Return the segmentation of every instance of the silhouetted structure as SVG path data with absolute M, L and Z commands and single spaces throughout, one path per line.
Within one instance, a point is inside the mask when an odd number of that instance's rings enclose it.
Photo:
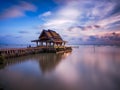
M 24 48 L 6 48 L 0 49 L 0 54 L 2 57 L 9 58 L 20 56 L 28 55 L 29 54 L 44 53 L 62 53 L 71 52 L 72 50 L 72 48 L 71 47 L 67 47 L 65 46 L 66 42 L 66 41 L 63 40 L 59 34 L 52 30 L 43 30 L 38 39 L 39 40 L 34 40 L 31 42 L 35 42 L 37 43 L 37 47 L 31 47 L 31 45 L 28 46 L 30 47 Z
M 38 39 L 39 40 L 33 40 L 30 42 L 36 42 L 37 46 L 44 46 L 44 44 L 45 42 L 46 45 L 45 46 L 48 47 L 54 46 L 52 47 L 57 46 L 64 46 L 66 42 L 66 41 L 63 40 L 59 34 L 52 30 L 48 30 L 50 29 L 46 30 L 43 30 Z

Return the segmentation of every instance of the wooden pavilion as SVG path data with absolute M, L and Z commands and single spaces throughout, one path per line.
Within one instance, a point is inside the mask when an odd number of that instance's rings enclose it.
M 40 35 L 38 39 L 37 40 L 33 40 L 30 42 L 36 42 L 37 48 L 39 46 L 52 47 L 59 46 L 57 47 L 61 46 L 65 46 L 66 42 L 67 41 L 64 41 L 58 33 L 52 30 L 48 29 L 49 30 L 43 30 Z

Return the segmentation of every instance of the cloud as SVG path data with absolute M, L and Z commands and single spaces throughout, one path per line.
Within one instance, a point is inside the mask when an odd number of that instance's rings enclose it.
M 43 17 L 47 17 L 53 14 L 52 13 L 51 11 L 48 11 L 44 13 L 39 15 L 39 18 Z
M 5 44 L 10 44 L 14 42 L 18 42 L 19 41 L 17 40 L 22 38 L 22 36 L 14 34 L 3 34 L 5 35 L 0 35 L 0 40 L 1 42 L 0 43 Z M 15 39 L 16 39 L 16 40 L 15 41 Z
M 23 10 L 24 11 L 36 11 L 37 7 L 36 9 L 36 6 L 30 3 L 22 1 L 21 3 L 20 1 L 20 6 Z
M 37 32 L 35 33 L 40 35 L 42 33 L 39 32 Z
M 113 32 L 111 33 L 106 33 L 102 35 L 94 35 L 88 36 L 88 37 L 85 41 L 84 39 L 84 43 L 89 44 L 103 44 L 107 45 L 105 44 L 110 45 L 120 45 L 120 33 Z M 83 38 L 82 37 L 82 39 L 83 39 Z M 79 42 L 80 42 L 80 41 L 79 40 Z
M 29 3 L 22 1 L 17 5 L 14 5 L 3 10 L 0 14 L 0 19 L 13 18 L 24 16 L 26 15 L 25 12 L 28 11 L 32 11 L 32 12 L 36 11 L 37 8 L 33 5 Z
M 68 31 L 73 31 L 73 29 L 77 29 L 83 31 L 95 30 L 101 28 L 101 26 L 97 25 L 93 25 L 89 26 L 73 26 L 68 29 Z
M 61 35 L 64 37 L 68 37 L 68 35 Z
M 70 27 L 74 27 L 79 29 L 82 30 L 88 30 L 92 29 L 90 30 L 100 29 L 100 28 L 102 29 L 107 26 L 105 26 L 105 25 L 103 25 L 105 20 L 106 24 L 107 25 L 109 21 L 107 21 L 111 18 L 110 17 L 117 5 L 117 2 L 111 1 L 109 2 L 106 0 L 103 2 L 104 1 L 88 0 L 64 0 L 64 2 L 60 0 L 56 0 L 54 1 L 60 4 L 63 4 L 59 9 L 53 12 L 52 11 L 53 15 L 52 17 L 47 17 L 49 18 L 45 19 L 45 23 L 41 25 L 44 28 L 53 28 L 57 29 L 66 30 L 70 28 Z
M 110 25 L 120 21 L 120 13 L 113 15 L 109 17 L 97 22 L 97 24 L 103 27 L 107 27 L 105 26 L 110 27 L 107 25 Z
M 76 44 L 90 44 L 105 45 L 120 45 L 120 32 L 106 32 L 106 33 L 99 35 L 100 34 L 94 35 L 88 35 L 90 36 L 86 35 L 82 35 L 76 36 L 78 37 L 72 36 L 68 37 L 68 38 L 69 43 Z
M 88 41 L 95 41 L 99 40 L 99 37 L 97 36 L 89 36 L 87 40 Z
M 102 39 L 110 41 L 119 41 L 120 43 L 120 33 L 112 32 L 114 33 L 108 33 L 100 37 L 102 38 Z
M 23 36 L 17 36 L 14 38 L 21 38 Z
M 25 34 L 30 32 L 24 31 L 19 31 L 20 34 Z
M 9 38 L 17 38 L 21 36 L 17 35 L 11 34 L 6 34 L 4 35 L 0 35 L 0 39 L 1 39 L 5 40 L 2 38 L 6 38 L 4 39 Z
M 56 29 L 69 27 L 70 26 L 75 23 L 76 23 L 77 18 L 78 18 L 80 13 L 78 9 L 75 8 L 77 7 L 73 7 L 78 3 L 75 2 L 73 3 L 68 3 L 68 4 L 64 6 L 59 8 L 59 10 L 55 11 L 53 16 L 47 19 L 43 25 L 43 27 L 48 28 L 56 28 Z
M 92 26 L 87 26 L 82 29 L 86 31 L 87 30 L 93 30 L 100 29 L 102 27 L 99 25 L 90 25 Z

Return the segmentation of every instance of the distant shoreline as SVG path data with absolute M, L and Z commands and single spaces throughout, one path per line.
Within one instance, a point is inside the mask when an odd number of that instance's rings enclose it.
M 37 46 L 34 44 L 0 44 L 0 48 L 25 48 L 29 46 L 30 45 L 33 47 Z M 77 46 L 116 46 L 120 47 L 120 45 L 110 44 L 68 44 L 65 46 L 74 46 L 72 47 Z

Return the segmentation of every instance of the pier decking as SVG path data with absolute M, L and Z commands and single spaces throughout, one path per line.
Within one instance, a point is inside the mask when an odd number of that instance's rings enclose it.
M 58 53 L 56 54 L 60 53 L 71 52 L 72 50 L 72 48 L 70 47 L 56 48 L 48 47 L 50 48 L 46 47 L 30 47 L 28 48 L 12 48 L 0 49 L 0 56 L 2 56 L 6 58 L 9 58 L 21 56 L 32 54 L 39 53 Z

